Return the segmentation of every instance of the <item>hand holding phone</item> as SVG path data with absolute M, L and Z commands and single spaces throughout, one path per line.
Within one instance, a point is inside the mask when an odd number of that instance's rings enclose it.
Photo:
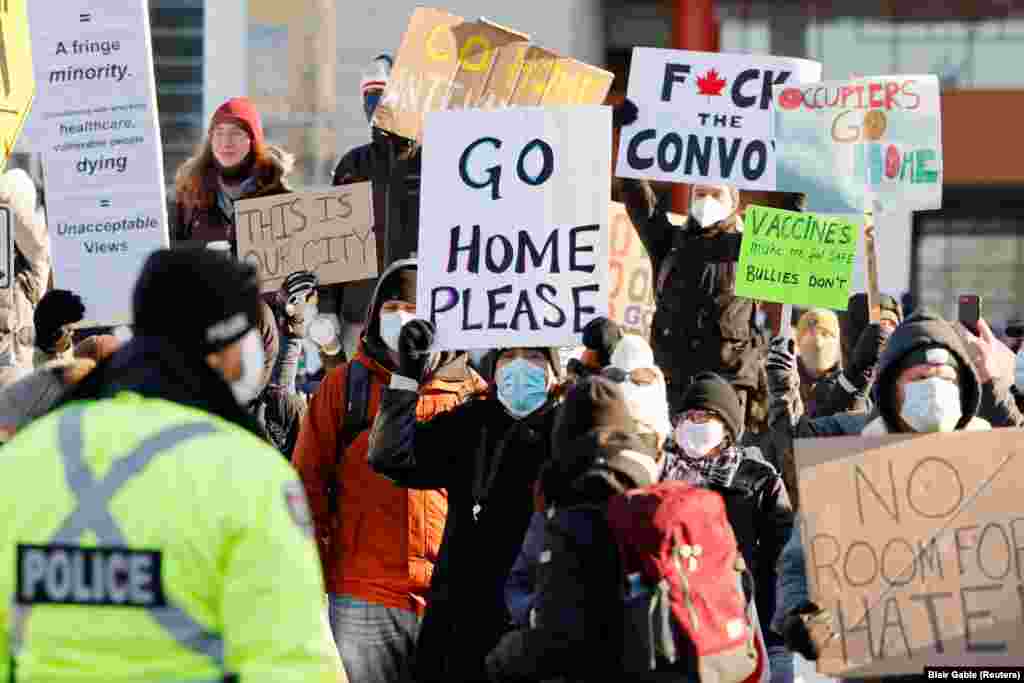
M 982 302 L 980 295 L 967 294 L 959 296 L 958 305 L 958 319 L 963 325 L 975 335 L 979 335 L 978 323 L 982 316 L 981 306 Z

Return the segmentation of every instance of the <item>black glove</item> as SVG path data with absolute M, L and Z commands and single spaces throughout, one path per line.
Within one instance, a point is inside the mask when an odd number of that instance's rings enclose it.
M 768 385 L 770 393 L 777 397 L 787 394 L 792 388 L 795 363 L 795 343 L 793 339 L 779 336 L 772 338 L 765 365 Z
M 782 633 L 786 645 L 790 650 L 798 653 L 809 661 L 817 661 L 820 653 L 814 638 L 810 635 L 812 629 L 826 629 L 826 633 L 831 634 L 831 613 L 827 610 L 823 610 L 811 602 L 804 602 L 796 608 L 790 611 L 783 622 Z
M 419 319 L 414 319 L 403 326 L 400 333 L 398 342 L 399 362 L 399 374 L 410 379 L 420 382 L 430 359 L 430 354 L 429 350 L 434 340 L 435 332 L 433 325 L 427 321 Z
M 622 103 L 613 108 L 612 118 L 613 128 L 619 128 L 631 125 L 637 121 L 639 111 L 637 106 L 630 98 L 625 98 Z
M 850 355 L 849 366 L 844 372 L 845 378 L 861 393 L 871 381 L 874 369 L 878 362 L 882 347 L 892 333 L 876 323 L 872 323 L 864 329 Z
M 581 360 L 574 358 L 570 358 L 567 364 L 567 374 L 574 376 L 577 381 L 581 380 L 587 377 L 591 374 L 590 369 L 585 366 Z
M 608 318 L 600 317 L 589 322 L 583 329 L 583 343 L 586 348 L 596 353 L 601 367 L 609 365 L 611 361 L 611 356 L 617 343 L 622 339 L 623 334 L 618 324 Z
M 63 352 L 70 344 L 72 331 L 65 326 L 83 321 L 85 308 L 80 297 L 69 290 L 51 290 L 41 299 L 34 312 L 34 323 L 36 331 L 36 346 L 46 353 Z

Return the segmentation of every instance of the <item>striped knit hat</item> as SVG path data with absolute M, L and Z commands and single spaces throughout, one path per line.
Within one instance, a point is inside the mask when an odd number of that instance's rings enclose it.
M 364 111 L 368 122 L 372 122 L 375 110 L 388 83 L 393 63 L 392 58 L 386 53 L 378 56 L 364 73 L 360 83 L 360 91 L 362 96 Z
M 381 54 L 376 57 L 372 63 L 363 74 L 360 84 L 360 93 L 365 97 L 369 90 L 378 89 L 383 90 L 387 86 L 393 64 L 392 58 L 386 54 Z

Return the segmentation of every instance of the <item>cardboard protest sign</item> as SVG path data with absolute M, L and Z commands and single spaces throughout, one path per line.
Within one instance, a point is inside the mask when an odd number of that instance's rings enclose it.
M 655 307 L 655 279 L 650 258 L 623 204 L 618 202 L 611 202 L 609 212 L 609 308 L 608 317 L 621 325 L 625 332 L 649 338 Z M 668 217 L 677 225 L 683 226 L 686 218 L 677 214 L 668 213 Z
M 999 666 L 1024 664 L 1024 508 L 1018 490 L 1024 471 L 1024 431 L 1001 429 L 996 431 L 797 440 L 795 444 L 810 600 L 831 611 L 832 638 L 820 643 L 819 672 L 856 678 L 921 673 L 925 666 Z
M 35 93 L 35 82 L 33 71 L 26 0 L 6 0 L 0 7 L 0 143 L 3 155 L 0 164 L 0 172 L 4 169 L 28 116 Z
M 809 307 L 821 307 L 846 311 L 860 230 L 859 226 L 842 217 L 796 212 L 751 205 L 746 210 L 743 237 L 736 281 L 736 295 L 758 300 Z
M 236 204 L 236 228 L 239 258 L 250 262 L 258 269 L 262 291 L 275 291 L 287 276 L 301 269 L 317 273 L 322 285 L 372 278 L 377 275 L 376 239 L 373 232 L 372 185 L 366 182 L 317 191 L 305 191 L 241 201 Z
M 805 192 L 814 197 L 820 210 L 835 213 L 861 212 L 871 199 L 879 201 L 882 211 L 940 209 L 942 201 L 942 160 L 940 94 L 936 76 L 876 76 L 856 81 L 833 81 L 801 86 L 782 85 L 774 88 L 774 132 L 776 140 L 776 178 L 778 190 Z
M 435 8 L 417 7 L 403 36 L 389 81 L 374 115 L 374 126 L 406 138 L 422 141 L 424 113 L 436 111 L 470 108 L 496 109 L 511 106 L 543 106 L 563 104 L 601 104 L 607 95 L 615 75 L 530 44 L 530 36 L 482 19 L 470 22 L 459 16 Z
M 563 346 L 579 344 L 585 324 L 608 311 L 608 210 L 610 190 L 610 146 L 593 143 L 610 135 L 610 109 L 606 107 L 564 107 L 556 108 L 513 108 L 492 112 L 470 110 L 427 114 L 422 176 L 417 315 L 435 324 L 436 350 L 471 349 L 517 346 Z
M 36 81 L 42 84 L 34 105 L 46 181 L 48 227 L 50 232 L 55 286 L 78 292 L 86 307 L 86 325 L 114 325 L 131 321 L 131 293 L 145 259 L 155 250 L 169 245 L 162 150 L 157 114 L 148 4 L 147 0 L 63 0 L 57 13 L 51 3 L 30 2 L 29 16 Z
M 658 180 L 680 183 L 721 183 L 744 189 L 775 190 L 775 153 L 772 140 L 770 112 L 772 85 L 804 83 L 821 79 L 821 63 L 801 59 L 646 48 L 633 48 L 627 96 L 639 106 L 638 121 L 622 129 L 616 174 L 620 177 Z

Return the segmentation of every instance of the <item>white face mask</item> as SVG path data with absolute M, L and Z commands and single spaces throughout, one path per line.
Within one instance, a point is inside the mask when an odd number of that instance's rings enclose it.
M 703 423 L 697 423 L 686 420 L 682 421 L 676 428 L 676 439 L 678 444 L 689 457 L 704 457 L 716 447 L 723 443 L 725 436 L 725 428 L 723 423 L 718 420 L 713 419 Z
M 302 305 L 303 320 L 302 331 L 303 338 L 308 337 L 312 323 L 317 316 L 319 312 L 317 304 L 313 303 L 306 303 Z
M 386 346 L 393 352 L 398 353 L 398 342 L 401 331 L 405 324 L 415 319 L 415 315 L 404 311 L 383 312 L 380 317 L 380 335 Z
M 1021 350 L 1017 352 L 1015 371 L 1015 385 L 1020 389 L 1024 389 L 1024 346 L 1022 346 Z
M 904 398 L 900 414 L 903 420 L 917 433 L 952 432 L 962 417 L 960 390 L 957 384 L 938 377 L 932 377 L 909 383 L 904 388 Z
M 241 375 L 238 380 L 231 383 L 232 392 L 240 405 L 245 406 L 255 399 L 260 393 L 264 368 L 265 355 L 262 340 L 257 330 L 253 328 L 241 340 Z
M 731 214 L 726 206 L 713 197 L 708 196 L 704 196 L 692 203 L 690 207 L 690 214 L 698 223 L 702 228 L 706 228 L 727 218 Z
M 305 370 L 308 375 L 315 375 L 322 367 L 322 363 L 320 357 L 319 349 L 313 340 L 304 340 L 303 345 L 303 351 L 305 355 Z

